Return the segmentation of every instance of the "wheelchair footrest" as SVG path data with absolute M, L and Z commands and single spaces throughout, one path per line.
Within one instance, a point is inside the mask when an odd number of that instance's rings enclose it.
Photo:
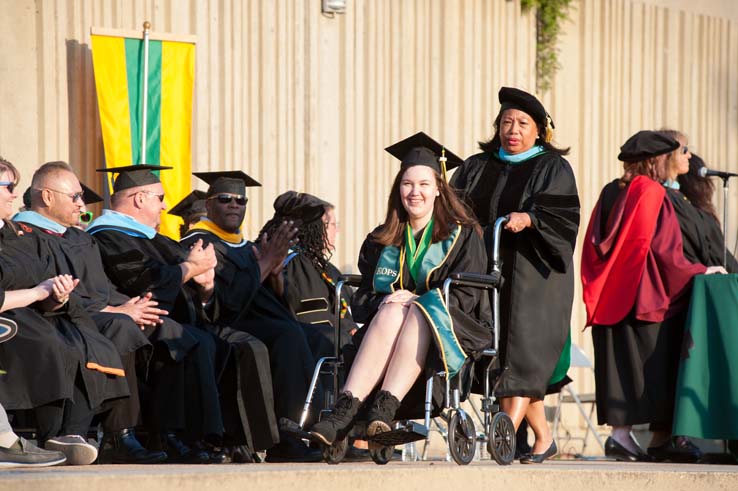
M 396 423 L 394 427 L 391 431 L 380 433 L 372 437 L 368 437 L 367 441 L 385 446 L 395 446 L 426 439 L 428 435 L 428 429 L 422 424 L 417 423 L 413 421 L 401 421 Z

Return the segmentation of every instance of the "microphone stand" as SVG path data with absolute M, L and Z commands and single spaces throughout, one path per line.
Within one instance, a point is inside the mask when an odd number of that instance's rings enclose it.
M 727 229 L 727 223 L 728 217 L 727 213 L 728 207 L 728 195 L 729 181 L 730 175 L 721 176 L 723 183 L 723 227 L 724 243 L 723 266 L 727 269 L 727 252 L 728 248 Z

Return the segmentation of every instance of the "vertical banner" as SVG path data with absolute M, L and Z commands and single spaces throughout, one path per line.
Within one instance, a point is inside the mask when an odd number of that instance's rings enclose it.
M 191 173 L 191 134 L 195 63 L 195 37 L 148 33 L 148 42 L 144 41 L 143 31 L 122 31 L 91 28 L 91 40 L 93 64 L 106 163 L 107 167 L 148 164 L 174 167 L 161 175 L 168 206 L 172 206 L 190 193 Z M 177 240 L 180 219 L 163 212 L 160 232 Z M 148 44 L 148 56 L 144 55 Z

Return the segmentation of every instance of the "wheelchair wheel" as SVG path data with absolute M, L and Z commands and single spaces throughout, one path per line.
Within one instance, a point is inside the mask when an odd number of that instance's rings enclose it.
M 322 456 L 326 463 L 333 465 L 339 464 L 344 458 L 347 452 L 348 446 L 348 438 L 335 441 L 331 446 L 324 445 L 322 451 Z
M 369 449 L 369 453 L 371 458 L 376 464 L 380 465 L 384 465 L 388 463 L 392 458 L 394 451 L 394 446 L 379 446 L 374 448 L 370 445 Z
M 448 441 L 450 453 L 454 461 L 460 465 L 467 465 L 473 460 L 476 448 L 476 433 L 474 424 L 470 417 L 462 418 L 460 411 L 455 411 L 448 424 Z
M 500 465 L 508 465 L 513 462 L 515 454 L 515 445 L 516 443 L 514 426 L 509 416 L 503 412 L 497 412 L 492 418 L 489 437 L 487 445 L 488 450 L 493 459 Z

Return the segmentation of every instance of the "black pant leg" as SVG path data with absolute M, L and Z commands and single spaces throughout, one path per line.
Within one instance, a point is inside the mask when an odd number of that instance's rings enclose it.
M 130 353 L 120 355 L 126 375 L 126 379 L 129 387 L 130 396 L 118 399 L 105 404 L 105 409 L 110 409 L 103 419 L 103 427 L 106 432 L 117 432 L 124 429 L 135 427 L 138 423 L 140 412 L 140 401 L 138 391 L 138 381 L 136 371 L 136 352 L 128 352 Z
M 90 427 L 94 415 L 94 411 L 90 409 L 88 399 L 86 395 L 84 382 L 82 378 L 82 374 L 78 372 L 75 382 L 73 400 L 65 402 L 64 413 L 64 418 L 61 430 L 61 435 L 81 435 L 86 437 Z

